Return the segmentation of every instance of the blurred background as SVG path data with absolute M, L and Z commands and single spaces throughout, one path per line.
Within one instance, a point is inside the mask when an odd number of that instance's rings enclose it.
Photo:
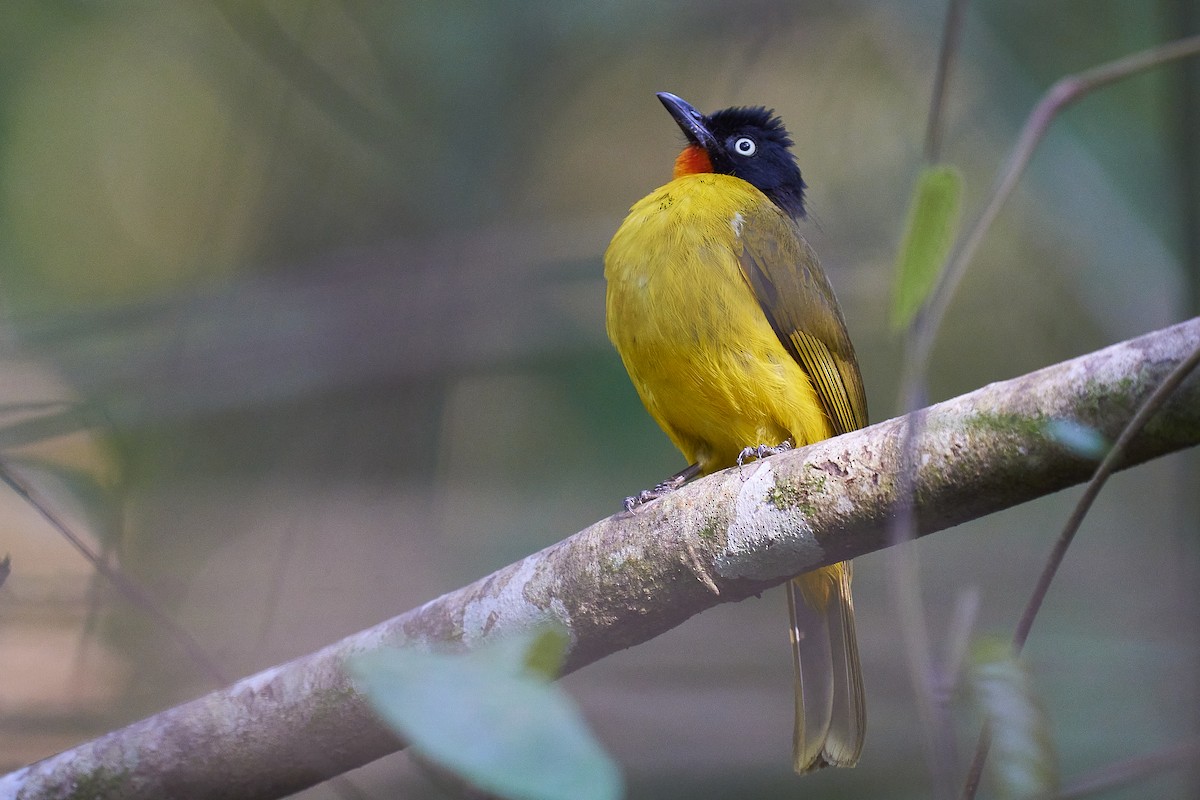
M 92 546 L 128 572 L 231 679 L 307 652 L 469 582 L 617 511 L 622 498 L 685 466 L 642 408 L 604 334 L 602 252 L 629 205 L 668 179 L 681 136 L 653 94 L 668 89 L 707 111 L 737 103 L 774 106 L 789 126 L 811 195 L 807 233 L 837 288 L 857 348 L 875 422 L 895 415 L 901 344 L 887 326 L 893 263 L 921 148 L 944 11 L 943 2 L 502 2 L 17 2 L 0 5 L 0 439 L 4 463 Z M 1197 314 L 1200 199 L 1200 72 L 1160 68 L 1086 99 L 1056 123 L 959 291 L 936 350 L 930 392 L 940 400 Z M 563 682 L 627 774 L 631 797 L 925 797 L 929 790 L 883 553 L 858 560 L 856 594 L 870 713 L 861 767 L 798 779 L 790 773 L 791 672 L 782 592 L 708 612 L 656 640 L 570 675 Z M 1026 651 L 1068 778 L 1194 735 L 1200 712 L 1197 455 L 1186 452 L 1119 476 L 1098 500 L 1052 592 Z M 159 625 L 121 597 L 28 503 L 0 491 L 0 554 L 13 560 L 0 600 L 0 769 L 9 770 L 216 687 L 217 681 Z M 1031 106 L 1055 78 L 1197 30 L 1200 2 L 978 0 L 970 5 L 947 109 L 944 156 L 966 175 L 965 213 L 974 214 Z M 1077 492 L 1071 491 L 928 538 L 917 546 L 937 646 L 964 591 L 980 592 L 979 632 L 1007 636 Z M 434 789 L 400 753 L 351 774 L 365 796 L 436 797 Z M 1111 797 L 1195 797 L 1197 776 L 1173 772 Z M 963 711 L 963 754 L 974 745 Z M 339 796 L 324 785 L 303 798 Z

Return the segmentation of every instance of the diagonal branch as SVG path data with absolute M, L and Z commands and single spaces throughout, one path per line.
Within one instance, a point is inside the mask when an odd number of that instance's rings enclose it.
M 422 646 L 473 647 L 483 639 L 554 620 L 571 634 L 568 672 L 660 634 L 707 608 L 760 593 L 800 572 L 883 548 L 899 494 L 905 420 L 896 418 L 822 443 L 708 477 L 636 512 L 613 516 L 494 574 L 338 643 L 0 778 L 0 799 L 60 797 L 85 784 L 94 797 L 132 798 L 234 796 L 254 799 L 282 797 L 396 750 L 403 745 L 377 722 L 342 670 L 344 658 L 390 641 Z M 1043 432 L 1049 419 L 1073 420 L 1114 438 L 1137 407 L 1200 342 L 1200 318 L 929 407 L 913 461 L 917 530 L 922 536 L 1085 481 L 1095 467 Z M 1200 380 L 1194 375 L 1175 392 L 1128 450 L 1124 468 L 1200 442 Z

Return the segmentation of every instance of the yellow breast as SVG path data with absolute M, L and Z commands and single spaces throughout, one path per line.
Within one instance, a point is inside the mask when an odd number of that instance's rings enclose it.
M 647 409 L 689 461 L 698 462 L 706 473 L 732 465 L 742 448 L 762 444 L 775 445 L 790 437 L 799 446 L 833 434 L 807 374 L 785 349 L 772 328 L 739 265 L 743 227 L 763 215 L 763 204 L 776 209 L 762 193 L 737 177 L 698 173 L 673 180 L 636 204 L 615 235 L 604 257 L 607 286 L 607 329 Z

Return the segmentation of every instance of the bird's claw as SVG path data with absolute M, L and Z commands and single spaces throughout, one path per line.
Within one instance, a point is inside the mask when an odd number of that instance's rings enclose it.
M 738 456 L 737 461 L 738 467 L 742 466 L 745 460 L 751 457 L 758 459 L 762 459 L 768 456 L 776 455 L 791 450 L 793 446 L 789 440 L 785 440 L 776 446 L 771 446 L 764 444 L 760 444 L 754 447 L 748 446 L 743 449 Z
M 627 512 L 631 512 L 636 508 L 649 502 L 660 498 L 672 492 L 680 487 L 684 481 L 681 476 L 677 475 L 669 479 L 662 481 L 651 489 L 643 490 L 636 495 L 625 498 L 624 507 Z
M 656 494 L 654 490 L 647 489 L 641 491 L 636 495 L 624 498 L 624 507 L 626 512 L 631 512 L 639 506 L 658 498 L 660 495 Z

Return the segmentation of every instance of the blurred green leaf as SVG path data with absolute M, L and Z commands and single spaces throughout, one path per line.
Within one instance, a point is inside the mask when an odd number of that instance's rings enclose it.
M 1051 419 L 1044 424 L 1045 434 L 1078 456 L 1098 461 L 1106 455 L 1111 446 L 1106 437 L 1094 428 L 1069 419 Z
M 1034 692 L 1033 683 L 1024 663 L 1012 655 L 1011 644 L 997 639 L 986 639 L 976 645 L 971 680 L 973 697 L 988 720 L 992 741 L 991 752 L 988 763 L 1000 797 L 1027 800 L 1056 796 L 1059 787 L 1057 759 L 1046 716 Z
M 11 558 L 7 553 L 4 558 L 0 562 L 0 586 L 2 586 L 11 572 Z
M 352 659 L 347 666 L 363 692 L 381 717 L 424 756 L 487 792 L 516 800 L 614 800 L 623 794 L 623 783 L 618 767 L 596 741 L 569 696 L 544 678 L 552 660 L 557 673 L 566 644 L 563 633 L 552 630 L 514 638 L 461 655 L 430 653 L 407 649 L 387 648 Z
M 920 174 L 912 199 L 903 239 L 898 251 L 891 317 L 892 327 L 898 331 L 909 325 L 935 285 L 958 230 L 961 209 L 962 177 L 958 169 L 947 164 L 928 167 Z

